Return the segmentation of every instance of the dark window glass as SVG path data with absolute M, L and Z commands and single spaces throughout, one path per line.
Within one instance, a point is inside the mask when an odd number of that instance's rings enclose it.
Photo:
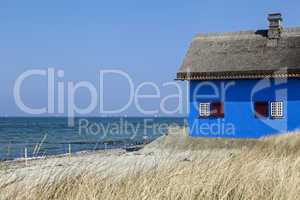
M 224 116 L 224 104 L 221 102 L 213 102 L 215 103 L 211 103 L 211 116 L 221 118 L 225 117 Z
M 255 110 L 255 116 L 258 118 L 267 118 L 269 114 L 269 106 L 268 102 L 255 102 L 255 106 L 254 104 Z

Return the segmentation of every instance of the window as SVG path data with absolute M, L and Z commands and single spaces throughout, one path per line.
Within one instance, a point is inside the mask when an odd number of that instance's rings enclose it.
M 269 115 L 269 103 L 267 102 L 255 102 L 254 108 L 255 110 L 255 117 L 258 118 L 267 118 Z
M 211 115 L 215 117 L 223 118 L 224 116 L 224 104 L 220 102 L 215 102 L 211 104 Z
M 199 116 L 202 117 L 214 117 L 223 118 L 224 116 L 224 104 L 220 102 L 215 102 L 211 103 L 200 103 L 199 106 Z
M 210 115 L 210 103 L 200 103 L 199 106 L 199 113 L 200 117 L 209 117 Z
M 269 102 L 255 102 L 254 106 L 255 108 L 255 116 L 258 118 L 265 118 L 270 117 L 273 119 L 277 119 L 282 118 L 284 117 L 283 102 L 279 101 L 273 101 L 275 102 L 270 102 L 270 105 Z
M 282 118 L 283 116 L 283 102 L 276 101 L 278 102 L 271 102 L 271 117 L 276 119 L 277 118 Z

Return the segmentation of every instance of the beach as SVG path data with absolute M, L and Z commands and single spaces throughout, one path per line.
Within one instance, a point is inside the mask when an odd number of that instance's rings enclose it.
M 0 178 L 0 199 L 297 199 L 300 194 L 300 169 L 299 148 L 300 140 L 299 134 L 291 134 L 259 140 L 243 140 L 196 138 L 189 138 L 181 132 L 166 135 L 145 146 L 142 150 L 134 152 L 127 152 L 121 149 L 80 153 L 63 156 L 55 156 L 26 161 L 20 160 L 1 163 Z

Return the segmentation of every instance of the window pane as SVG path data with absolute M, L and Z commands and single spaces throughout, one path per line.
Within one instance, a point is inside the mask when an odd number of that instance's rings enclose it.
M 210 115 L 210 103 L 200 103 L 199 106 L 199 113 L 200 117 L 209 117 Z
M 220 102 L 215 102 L 211 104 L 211 115 L 215 117 L 224 117 L 224 104 Z
M 264 117 L 262 118 L 268 117 L 269 113 L 269 109 L 268 102 L 255 102 L 255 115 L 257 118 L 261 118 Z
M 271 102 L 271 117 L 274 118 L 282 118 L 283 116 L 283 102 Z

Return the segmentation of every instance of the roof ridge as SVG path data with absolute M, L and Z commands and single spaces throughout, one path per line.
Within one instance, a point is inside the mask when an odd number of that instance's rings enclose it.
M 215 32 L 203 33 L 199 33 L 195 36 L 197 37 L 198 36 L 206 37 L 215 36 L 227 36 L 243 34 L 243 35 L 246 34 L 252 34 L 256 32 L 255 30 L 246 30 L 242 31 L 236 31 L 220 32 Z M 267 31 L 266 29 L 265 31 Z
M 204 39 L 227 39 L 232 38 L 232 39 L 236 38 L 238 39 L 242 39 L 246 37 L 248 38 L 251 37 L 266 37 L 268 29 L 259 29 L 257 30 L 247 30 L 243 31 L 223 32 L 219 32 L 203 33 L 199 33 L 195 36 L 193 40 Z M 287 35 L 291 34 L 300 35 L 300 27 L 289 27 L 283 29 L 283 35 Z

